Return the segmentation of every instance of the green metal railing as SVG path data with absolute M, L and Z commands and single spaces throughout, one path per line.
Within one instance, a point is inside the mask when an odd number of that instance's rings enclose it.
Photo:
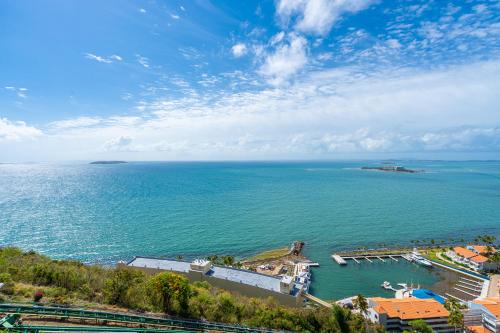
M 243 326 L 233 325 L 195 320 L 175 318 L 168 317 L 164 318 L 144 316 L 111 312 L 87 310 L 86 309 L 70 308 L 50 306 L 44 306 L 20 304 L 12 304 L 0 303 L 0 313 L 32 314 L 33 315 L 88 319 L 103 320 L 116 322 L 129 323 L 145 324 L 149 325 L 166 326 L 173 328 L 188 329 L 199 331 L 210 330 L 225 332 L 277 332 L 273 330 L 252 328 Z M 149 329 L 149 331 L 157 331 L 153 329 Z
M 181 332 L 183 333 L 190 332 L 194 333 L 198 331 L 174 330 L 158 329 L 136 328 L 113 327 L 109 327 L 77 326 L 47 326 L 43 325 L 39 326 L 33 325 L 19 325 L 19 326 L 9 329 L 10 332 L 29 333 L 57 332 L 107 332 L 118 333 L 122 332 L 127 333 L 174 333 Z

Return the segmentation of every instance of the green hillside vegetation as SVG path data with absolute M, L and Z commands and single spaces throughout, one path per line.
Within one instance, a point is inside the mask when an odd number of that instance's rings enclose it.
M 0 298 L 4 301 L 33 301 L 35 296 L 40 302 L 77 305 L 102 308 L 128 309 L 144 312 L 161 313 L 211 321 L 230 323 L 239 323 L 255 327 L 262 327 L 303 332 L 384 332 L 381 327 L 371 324 L 358 315 L 335 305 L 334 310 L 322 309 L 304 309 L 288 308 L 280 305 L 271 298 L 265 300 L 240 296 L 215 288 L 204 282 L 190 284 L 184 276 L 167 272 L 150 277 L 139 271 L 127 268 L 110 268 L 94 265 L 85 265 L 76 261 L 54 260 L 33 252 L 24 252 L 16 248 L 1 248 L 0 253 L 0 281 L 5 285 L 0 291 Z

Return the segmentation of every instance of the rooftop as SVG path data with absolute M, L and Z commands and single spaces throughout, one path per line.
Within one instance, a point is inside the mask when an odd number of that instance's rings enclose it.
M 471 258 L 470 259 L 470 260 L 475 262 L 478 263 L 483 263 L 488 261 L 488 258 L 481 255 L 477 255 Z
M 487 254 L 488 252 L 493 253 L 496 253 L 496 249 L 494 247 L 490 246 L 488 251 L 488 246 L 480 245 L 473 245 L 475 246 L 471 246 L 477 253 L 482 254 Z
M 466 258 L 471 258 L 478 255 L 477 254 L 477 253 L 463 247 L 454 247 L 453 251 L 458 255 L 463 257 Z
M 466 328 L 467 332 L 478 333 L 494 333 L 483 326 L 467 326 Z
M 189 272 L 190 268 L 190 262 L 181 261 L 170 259 L 164 259 L 145 257 L 135 257 L 134 259 L 127 263 L 127 266 L 142 268 L 148 268 L 166 270 L 170 271 L 185 272 Z
M 493 298 L 477 299 L 473 301 L 475 304 L 479 304 L 482 305 L 498 319 L 500 319 L 500 298 L 496 297 L 491 297 Z
M 401 299 L 376 297 L 369 299 L 375 303 L 374 310 L 379 313 L 385 313 L 388 317 L 399 318 L 406 320 L 421 319 L 429 318 L 448 317 L 449 313 L 444 307 L 444 306 L 434 299 L 427 299 L 409 298 Z
M 254 286 L 276 292 L 280 292 L 280 280 L 282 279 L 246 270 L 238 269 L 234 268 L 217 266 L 212 266 L 210 270 L 206 274 L 209 276 L 217 278 Z M 190 262 L 167 259 L 163 259 L 144 257 L 136 257 L 126 265 L 133 267 L 160 269 L 162 270 L 186 273 L 190 271 Z

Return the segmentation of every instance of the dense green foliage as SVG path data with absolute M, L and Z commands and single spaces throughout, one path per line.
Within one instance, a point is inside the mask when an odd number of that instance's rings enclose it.
M 410 331 L 406 330 L 402 332 L 404 333 L 432 333 L 434 332 L 430 325 L 428 325 L 424 320 L 418 319 L 420 320 L 415 320 L 411 321 L 408 323 L 411 328 L 412 329 Z
M 447 310 L 449 311 L 448 324 L 453 327 L 455 328 L 455 330 L 464 328 L 464 316 L 461 310 L 461 307 L 459 302 L 453 299 L 449 299 L 447 300 L 446 300 L 444 305 Z
M 5 285 L 0 292 L 2 298 L 17 301 L 30 301 L 38 290 L 43 293 L 42 302 L 69 303 L 85 305 L 112 305 L 135 310 L 157 312 L 229 323 L 239 323 L 256 327 L 264 327 L 303 332 L 384 332 L 382 328 L 369 323 L 362 316 L 335 305 L 333 310 L 323 309 L 288 308 L 280 305 L 272 298 L 265 300 L 240 296 L 212 287 L 207 282 L 198 282 L 190 284 L 184 276 L 165 272 L 150 277 L 139 271 L 127 268 L 108 268 L 91 265 L 86 265 L 73 261 L 56 260 L 31 252 L 24 252 L 15 248 L 1 248 L 0 253 L 0 279 Z M 359 300 L 361 310 L 365 305 L 362 296 Z

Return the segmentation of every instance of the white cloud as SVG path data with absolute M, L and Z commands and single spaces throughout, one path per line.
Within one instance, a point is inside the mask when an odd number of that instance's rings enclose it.
M 259 70 L 260 74 L 268 78 L 270 83 L 277 85 L 281 84 L 307 64 L 307 40 L 304 38 L 295 34 L 290 34 L 287 41 L 277 46 L 274 52 L 266 56 L 263 64 Z
M 185 11 L 185 8 L 182 6 L 180 6 L 180 9 L 183 11 Z
M 91 53 L 86 53 L 85 56 L 88 59 L 96 61 L 102 63 L 110 64 L 114 62 L 112 61 L 122 61 L 122 57 L 118 55 L 115 54 L 108 57 L 103 56 L 99 56 Z
M 323 52 L 325 53 L 320 53 L 317 57 L 318 60 L 323 61 L 331 60 L 333 58 L 333 54 L 330 52 Z
M 23 87 L 19 87 L 9 86 L 5 86 L 4 89 L 10 91 L 15 92 L 18 97 L 22 98 L 26 98 L 28 97 L 27 94 L 28 89 Z
M 77 128 L 91 126 L 101 123 L 102 119 L 98 117 L 80 117 L 78 118 L 56 121 L 49 124 L 49 126 L 55 129 L 62 129 Z
M 166 95 L 155 100 L 139 104 L 142 110 L 139 116 L 117 116 L 104 118 L 98 124 L 87 126 L 88 122 L 77 119 L 66 124 L 75 125 L 80 122 L 81 127 L 63 126 L 60 130 L 52 126 L 49 132 L 24 146 L 20 143 L 0 144 L 0 152 L 8 149 L 27 159 L 88 159 L 105 158 L 148 159 L 180 159 L 333 158 L 347 154 L 397 153 L 464 152 L 484 151 L 500 154 L 500 98 L 498 91 L 500 72 L 500 60 L 425 71 L 411 69 L 379 68 L 378 72 L 370 73 L 359 67 L 351 67 L 323 70 L 301 74 L 288 87 L 264 88 L 259 91 L 236 92 L 224 91 L 176 97 Z M 231 74 L 231 80 L 238 80 L 239 75 Z
M 125 136 L 120 136 L 106 141 L 103 147 L 105 151 L 111 151 L 109 152 L 120 151 L 129 151 L 132 149 L 131 145 L 133 141 L 132 137 L 123 135 Z
M 397 49 L 401 48 L 402 46 L 398 40 L 396 39 L 390 39 L 386 41 L 388 42 L 387 43 L 390 48 Z
M 277 14 L 282 23 L 287 24 L 291 21 L 294 21 L 294 27 L 297 31 L 320 35 L 326 35 L 331 29 L 334 23 L 338 21 L 343 14 L 348 13 L 354 13 L 368 8 L 375 1 L 371 0 L 279 0 L 276 7 Z
M 11 121 L 6 118 L 0 118 L 0 141 L 11 140 L 18 141 L 26 139 L 32 139 L 42 135 L 42 131 L 32 126 L 27 125 L 24 121 Z
M 281 31 L 282 32 L 277 33 L 271 38 L 269 43 L 273 46 L 274 45 L 280 42 L 284 39 L 285 35 L 285 32 Z
M 150 68 L 149 59 L 145 57 L 140 55 L 141 54 L 137 54 L 136 56 L 138 63 L 144 67 L 145 68 Z
M 144 8 L 140 8 L 139 11 L 142 13 L 146 13 L 147 12 Z
M 180 19 L 180 16 L 175 14 L 170 14 L 170 16 L 171 18 L 176 20 Z
M 244 56 L 247 52 L 247 48 L 245 44 L 243 43 L 237 43 L 239 44 L 235 44 L 231 49 L 233 56 L 237 58 Z

